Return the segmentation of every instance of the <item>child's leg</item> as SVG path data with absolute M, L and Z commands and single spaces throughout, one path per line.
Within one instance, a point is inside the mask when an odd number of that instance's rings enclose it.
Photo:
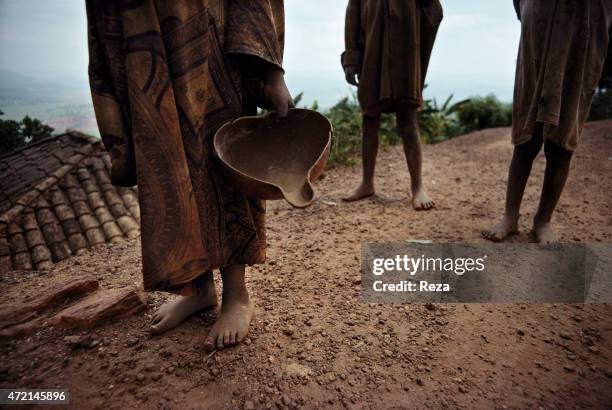
M 550 243 L 556 242 L 556 238 L 550 226 L 552 215 L 559 200 L 567 179 L 569 172 L 572 155 L 573 154 L 555 143 L 550 141 L 546 141 L 544 150 L 547 162 L 543 187 L 538 210 L 534 218 L 533 230 L 532 232 L 537 242 Z
M 483 236 L 487 239 L 494 241 L 501 241 L 510 235 L 518 231 L 518 223 L 520 207 L 527 181 L 531 171 L 533 162 L 542 148 L 542 128 L 540 124 L 532 138 L 527 142 L 515 147 L 509 171 L 506 199 L 505 211 L 504 216 L 501 221 L 492 228 L 483 232 Z
M 374 116 L 363 115 L 362 119 L 363 126 L 362 149 L 362 166 L 363 170 L 362 181 L 359 187 L 352 193 L 348 196 L 344 198 L 345 201 L 352 202 L 372 196 L 375 192 L 374 185 L 374 179 L 376 160 L 379 143 L 380 115 Z
M 397 112 L 397 129 L 403 141 L 403 145 L 411 180 L 412 203 L 415 210 L 428 210 L 434 207 L 434 201 L 432 201 L 423 187 L 422 182 L 422 153 L 418 120 L 417 106 L 407 106 Z
M 209 350 L 216 349 L 222 349 L 240 342 L 243 338 L 247 336 L 254 309 L 249 297 L 245 282 L 245 265 L 232 265 L 221 269 L 223 284 L 222 304 L 219 317 L 210 332 L 205 343 L 205 347 Z
M 150 331 L 157 334 L 162 333 L 179 325 L 192 315 L 201 311 L 215 307 L 217 304 L 217 299 L 212 271 L 206 271 L 197 280 L 197 294 L 192 296 L 181 296 L 177 299 L 166 303 L 155 312 L 153 316 Z

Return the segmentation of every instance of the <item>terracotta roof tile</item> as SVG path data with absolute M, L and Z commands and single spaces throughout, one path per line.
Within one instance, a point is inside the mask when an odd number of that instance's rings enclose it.
M 0 272 L 16 269 L 48 269 L 53 263 L 82 252 L 85 248 L 107 242 L 120 242 L 126 237 L 132 238 L 140 234 L 138 221 L 140 217 L 136 189 L 114 187 L 109 180 L 110 160 L 99 140 L 76 132 L 70 132 L 32 145 L 4 156 L 0 157 Z

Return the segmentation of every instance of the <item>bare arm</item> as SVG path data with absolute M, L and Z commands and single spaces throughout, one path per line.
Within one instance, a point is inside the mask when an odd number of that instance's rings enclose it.
M 360 43 L 361 31 L 361 0 L 349 0 L 346 11 L 345 30 L 345 50 L 342 56 L 342 63 L 345 73 L 347 82 L 353 85 L 358 85 L 357 80 L 362 62 L 362 51 L 363 47 Z

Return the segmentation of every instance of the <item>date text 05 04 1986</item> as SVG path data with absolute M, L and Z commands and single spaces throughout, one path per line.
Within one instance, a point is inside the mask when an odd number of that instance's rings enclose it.
M 69 404 L 69 394 L 67 390 L 57 389 L 0 389 L 0 405 L 5 404 Z

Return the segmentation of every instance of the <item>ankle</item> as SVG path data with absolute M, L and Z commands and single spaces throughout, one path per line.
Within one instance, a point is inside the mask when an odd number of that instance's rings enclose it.
M 250 301 L 249 292 L 247 289 L 245 284 L 241 284 L 237 285 L 232 283 L 232 286 L 227 286 L 226 287 L 224 283 L 223 290 L 223 301 L 229 301 L 243 303 L 247 304 Z
M 519 217 L 520 219 L 520 214 L 517 212 L 509 211 L 505 211 L 503 219 L 505 220 L 512 223 L 518 223 Z
M 374 190 L 374 183 L 370 181 L 362 181 L 359 186 L 360 191 L 361 190 L 365 190 L 372 191 Z
M 222 300 L 224 305 L 231 304 L 237 304 L 246 306 L 250 304 L 250 297 L 245 287 L 243 290 L 233 289 L 229 289 L 223 292 Z
M 213 282 L 210 283 L 205 285 L 200 291 L 198 295 L 202 298 L 208 298 L 213 296 L 216 297 L 216 290 Z
M 205 298 L 212 296 L 216 296 L 216 292 L 213 273 L 211 272 L 205 272 L 199 281 L 198 279 L 194 285 L 195 290 L 198 297 Z
M 543 217 L 537 214 L 534 216 L 533 223 L 534 227 L 541 227 L 549 225 L 551 222 L 551 218 L 549 218 Z

